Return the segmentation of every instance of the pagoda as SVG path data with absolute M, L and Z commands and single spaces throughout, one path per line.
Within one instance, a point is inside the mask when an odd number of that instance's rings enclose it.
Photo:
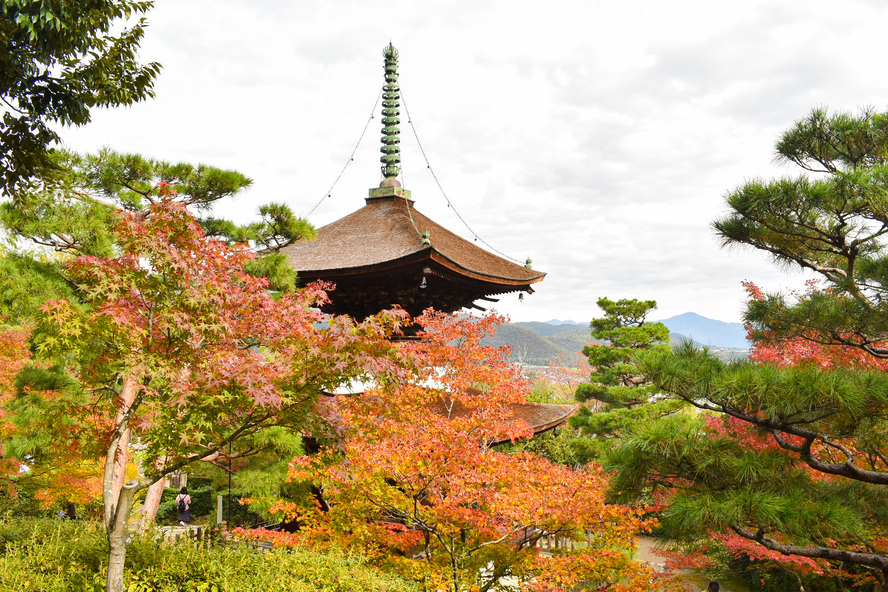
M 397 178 L 400 172 L 400 96 L 397 67 L 398 52 L 390 43 L 384 50 L 385 84 L 383 88 L 381 170 L 383 179 L 378 188 L 370 189 L 364 207 L 318 230 L 317 238 L 312 241 L 297 241 L 283 250 L 291 266 L 296 269 L 303 284 L 319 280 L 335 283 L 336 288 L 330 294 L 330 303 L 322 310 L 332 314 L 346 314 L 360 320 L 397 304 L 414 318 L 430 307 L 440 311 L 452 312 L 464 308 L 485 309 L 475 301 L 496 302 L 494 296 L 512 292 L 533 293 L 532 285 L 543 280 L 545 273 L 530 269 L 530 260 L 522 266 L 495 255 L 456 235 L 416 210 L 410 191 L 403 188 Z
M 397 69 L 398 52 L 390 43 L 383 51 L 385 75 L 383 91 L 381 169 L 383 179 L 379 187 L 370 189 L 364 207 L 319 229 L 315 241 L 296 241 L 282 250 L 303 284 L 319 280 L 336 284 L 323 311 L 332 314 L 344 314 L 360 320 L 397 304 L 414 318 L 428 308 L 451 313 L 464 308 L 485 309 L 475 301 L 496 302 L 496 295 L 515 292 L 533 293 L 532 285 L 543 280 L 545 273 L 530 269 L 530 260 L 524 265 L 513 263 L 489 252 L 458 236 L 416 210 L 411 194 L 397 179 L 400 172 L 400 94 Z M 563 425 L 579 406 L 527 403 L 510 405 L 510 418 L 523 420 L 538 434 Z M 344 385 L 328 395 L 360 394 L 366 385 Z M 414 326 L 405 328 L 406 338 L 418 328 Z

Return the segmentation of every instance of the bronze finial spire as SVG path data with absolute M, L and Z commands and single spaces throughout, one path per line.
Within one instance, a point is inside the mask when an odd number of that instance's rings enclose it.
M 400 171 L 400 131 L 397 127 L 400 123 L 399 115 L 400 97 L 397 68 L 398 52 L 391 43 L 383 50 L 385 75 L 385 84 L 383 88 L 382 131 L 382 144 L 381 151 L 383 155 L 379 161 L 384 164 L 380 169 L 385 179 L 396 178 Z

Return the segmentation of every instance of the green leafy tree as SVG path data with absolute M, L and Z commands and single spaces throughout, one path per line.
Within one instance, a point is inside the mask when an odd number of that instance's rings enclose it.
M 251 186 L 252 180 L 240 173 L 200 164 L 174 163 L 104 149 L 93 155 L 81 155 L 65 151 L 55 151 L 50 158 L 54 166 L 20 184 L 9 201 L 0 205 L 0 224 L 13 240 L 14 246 L 20 246 L 23 240 L 61 253 L 108 256 L 116 253 L 113 232 L 117 211 L 133 212 L 143 216 L 149 215 L 150 207 L 163 199 L 172 200 L 200 212 L 209 212 L 218 200 L 236 195 Z M 276 251 L 296 240 L 314 238 L 314 228 L 304 219 L 296 217 L 286 205 L 268 204 L 260 207 L 261 221 L 238 226 L 231 222 L 209 219 L 205 225 L 212 235 L 234 242 L 248 243 L 261 255 L 246 264 L 251 275 L 270 278 L 272 289 L 283 291 L 294 289 L 296 273 L 288 266 L 284 256 Z M 164 186 L 164 196 L 159 196 L 159 186 Z
M 133 0 L 3 0 L 0 4 L 0 90 L 4 111 L 0 129 L 0 187 L 8 194 L 22 181 L 53 164 L 49 156 L 50 147 L 60 138 L 53 124 L 82 126 L 90 121 L 92 108 L 131 104 L 153 96 L 153 83 L 161 67 L 154 61 L 143 65 L 138 62 L 137 53 L 146 25 L 144 16 L 152 7 L 154 2 Z M 138 18 L 128 27 L 124 27 L 134 16 Z
M 675 410 L 677 406 L 674 401 L 656 400 L 658 389 L 643 376 L 636 363 L 638 352 L 651 350 L 668 351 L 669 329 L 661 323 L 648 322 L 647 317 L 656 307 L 656 302 L 625 299 L 614 301 L 601 297 L 597 302 L 605 316 L 591 320 L 592 337 L 606 343 L 589 345 L 583 349 L 593 370 L 588 382 L 580 384 L 576 391 L 576 399 L 587 404 L 569 421 L 585 437 L 574 440 L 571 445 L 579 462 L 588 462 L 599 457 L 614 446 L 616 440 L 632 430 L 634 426 Z
M 631 496 L 652 485 L 670 492 L 663 523 L 674 537 L 700 537 L 713 530 L 736 547 L 745 541 L 749 552 L 771 553 L 770 559 L 825 572 L 833 568 L 872 578 L 878 590 L 888 586 L 888 513 L 884 502 L 888 491 L 888 380 L 883 370 L 888 351 L 888 263 L 884 239 L 888 224 L 888 114 L 865 110 L 857 115 L 816 110 L 785 132 L 777 144 L 777 161 L 800 166 L 805 171 L 799 177 L 746 183 L 726 197 L 730 213 L 713 224 L 726 246 L 750 246 L 772 254 L 778 263 L 819 273 L 821 285 L 802 294 L 755 294 L 745 314 L 758 344 L 780 352 L 750 363 L 723 364 L 707 353 L 686 346 L 671 354 L 656 351 L 641 358 L 640 368 L 658 389 L 705 412 L 699 416 L 670 417 L 637 433 L 616 454 L 621 471 L 615 488 Z
M 75 298 L 75 289 L 64 276 L 57 262 L 50 257 L 24 253 L 18 253 L 0 248 L 0 314 L 6 323 L 18 326 L 26 324 L 36 315 L 39 308 L 46 300 L 56 298 Z

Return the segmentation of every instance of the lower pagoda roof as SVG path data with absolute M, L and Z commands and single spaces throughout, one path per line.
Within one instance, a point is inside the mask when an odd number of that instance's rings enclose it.
M 364 318 L 397 304 L 415 317 L 429 306 L 445 312 L 467 307 L 480 308 L 475 300 L 497 301 L 490 296 L 512 292 L 533 292 L 531 285 L 543 280 L 545 273 L 514 263 L 487 251 L 451 232 L 416 210 L 408 192 L 397 185 L 391 184 L 372 191 L 363 208 L 319 229 L 314 241 L 299 241 L 285 248 L 283 252 L 303 283 L 321 280 L 336 283 L 336 288 L 330 295 L 331 303 L 323 308 L 326 312 Z
M 504 420 L 509 421 L 523 421 L 528 425 L 535 436 L 566 424 L 569 418 L 579 410 L 579 404 L 510 403 L 506 405 Z M 318 404 L 323 416 L 335 423 L 342 420 L 332 403 L 333 398 L 340 396 L 363 396 L 366 390 L 373 387 L 372 383 L 355 382 L 343 385 L 330 391 L 323 391 Z M 442 416 L 454 418 L 469 416 L 473 411 L 457 401 L 456 400 L 440 401 L 429 405 L 429 412 Z M 508 438 L 504 437 L 487 443 L 491 446 L 508 442 Z M 471 387 L 468 391 L 477 396 L 481 396 L 482 392 Z

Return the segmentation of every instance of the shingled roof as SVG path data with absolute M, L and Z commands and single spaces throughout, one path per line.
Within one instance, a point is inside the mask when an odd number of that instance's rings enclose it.
M 512 403 L 507 406 L 509 415 L 505 420 L 510 421 L 523 421 L 532 429 L 534 436 L 565 424 L 569 417 L 578 411 L 579 405 L 574 404 Z M 471 410 L 457 403 L 451 401 L 446 405 L 442 402 L 430 406 L 434 413 L 451 417 L 462 417 L 470 414 Z M 508 442 L 507 437 L 488 444 L 492 445 Z
M 512 403 L 507 405 L 508 417 L 503 418 L 507 421 L 523 421 L 530 427 L 534 436 L 566 424 L 568 419 L 578 410 L 579 405 L 575 404 Z M 353 396 L 362 395 L 368 385 L 359 384 L 346 386 L 334 392 L 324 392 L 318 403 L 322 415 L 335 423 L 342 420 L 331 401 L 337 396 Z M 470 415 L 473 411 L 456 401 L 451 400 L 446 404 L 442 401 L 430 405 L 429 410 L 433 413 L 454 418 Z M 491 446 L 507 442 L 507 437 L 499 440 L 487 443 Z
M 320 229 L 315 241 L 298 241 L 283 250 L 290 262 L 302 277 L 350 275 L 360 273 L 368 268 L 383 265 L 418 256 L 437 261 L 468 276 L 495 284 L 521 289 L 542 280 L 545 274 L 499 257 L 458 236 L 419 212 L 414 206 L 412 200 L 400 197 L 368 198 L 364 207 Z
M 382 95 L 381 171 L 383 179 L 378 188 L 371 189 L 364 207 L 320 229 L 315 241 L 298 241 L 282 250 L 303 283 L 321 280 L 337 284 L 330 303 L 324 307 L 326 312 L 363 318 L 398 304 L 414 318 L 428 308 L 451 312 L 467 307 L 483 309 L 474 300 L 496 301 L 494 295 L 518 291 L 532 293 L 531 285 L 542 280 L 545 274 L 530 268 L 530 260 L 523 266 L 499 257 L 456 235 L 416 210 L 408 190 L 403 188 L 397 178 L 400 173 L 400 94 L 397 69 L 398 53 L 391 43 L 383 50 L 385 78 Z
M 429 307 L 445 311 L 454 311 L 466 307 L 482 309 L 475 300 L 497 301 L 492 296 L 512 292 L 533 292 L 532 285 L 545 278 L 545 273 L 509 261 L 491 253 L 449 231 L 417 210 L 407 192 L 390 179 L 387 186 L 372 191 L 364 207 L 320 229 L 314 241 L 299 241 L 285 248 L 283 252 L 303 283 L 321 280 L 337 284 L 324 311 L 362 318 L 397 304 L 416 317 Z

